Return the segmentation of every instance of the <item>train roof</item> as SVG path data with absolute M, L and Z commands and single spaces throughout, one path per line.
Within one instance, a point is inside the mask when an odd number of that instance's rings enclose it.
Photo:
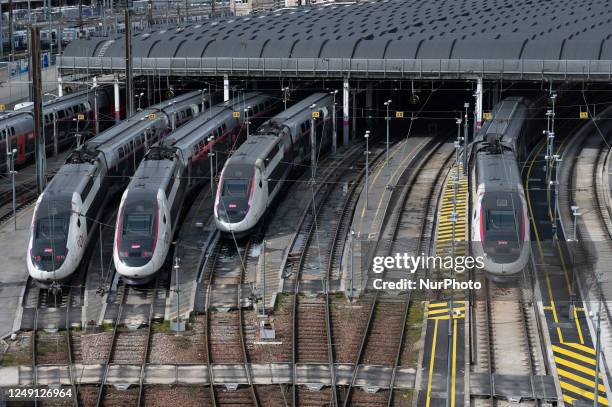
M 487 191 L 503 190 L 504 191 L 519 191 L 522 187 L 522 182 L 515 156 L 511 151 L 506 151 L 501 154 L 480 153 L 477 158 L 478 162 L 478 183 L 485 183 Z
M 325 99 L 331 97 L 331 95 L 327 93 L 315 93 L 298 102 L 293 105 L 284 111 L 275 116 L 269 120 L 269 123 L 280 124 L 284 124 L 289 121 L 293 119 L 299 115 L 304 113 L 304 109 Z M 308 112 L 309 116 L 311 114 Z
M 124 137 L 119 138 L 120 135 L 129 132 L 136 136 L 159 120 L 164 120 L 158 116 L 154 121 L 149 119 L 149 114 L 155 114 L 161 111 L 171 114 L 176 111 L 184 108 L 185 104 L 199 103 L 201 98 L 202 90 L 187 93 L 183 95 L 150 107 L 136 114 L 89 140 L 83 145 L 82 149 L 90 151 L 98 150 L 108 146 L 112 148 L 114 143 L 123 143 Z
M 157 191 L 172 175 L 172 170 L 174 166 L 172 161 L 164 160 L 146 160 L 141 162 L 128 187 L 128 195 L 132 196 L 133 192 L 138 191 Z
M 256 92 L 252 92 L 228 101 L 226 101 L 212 107 L 159 142 L 157 145 L 163 148 L 176 148 L 182 150 L 183 154 L 183 159 L 187 160 L 191 155 L 193 151 L 191 147 L 201 141 L 202 137 L 216 129 L 228 120 L 239 120 L 232 117 L 232 111 L 243 111 L 246 106 L 253 105 L 271 99 L 270 96 Z
M 80 184 L 86 182 L 85 180 L 91 176 L 95 169 L 94 165 L 87 163 L 82 163 L 78 164 L 66 164 L 61 167 L 44 190 L 45 197 L 55 197 L 72 197 L 72 192 L 79 190 Z
M 513 146 L 516 140 L 515 139 L 527 115 L 527 109 L 525 99 L 521 97 L 508 97 L 501 101 L 494 107 L 491 120 L 486 121 L 478 134 L 475 141 L 480 142 L 486 141 L 487 139 L 494 138 L 509 146 Z
M 264 157 L 272 146 L 278 142 L 279 138 L 273 135 L 258 135 L 250 138 L 242 144 L 239 148 L 228 160 L 229 165 L 239 164 L 254 165 L 257 159 Z

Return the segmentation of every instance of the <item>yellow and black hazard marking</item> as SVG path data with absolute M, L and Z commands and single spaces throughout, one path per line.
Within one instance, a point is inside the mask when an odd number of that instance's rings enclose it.
M 448 320 L 451 309 L 449 302 L 432 302 L 428 304 L 427 315 L 427 319 L 432 320 Z M 452 301 L 452 309 L 453 319 L 465 318 L 466 301 L 460 300 Z
M 570 404 L 577 399 L 587 399 L 593 401 L 594 399 L 596 363 L 595 355 L 596 351 L 591 347 L 576 343 L 558 343 L 552 345 L 553 353 L 559 379 L 560 386 L 562 390 L 564 402 Z M 601 372 L 600 371 L 598 383 L 598 403 L 605 406 L 609 406 L 606 394 Z
M 460 256 L 466 255 L 468 232 L 467 228 L 468 210 L 468 179 L 463 173 L 463 166 L 454 166 L 450 172 L 445 184 L 439 210 L 436 226 L 436 255 L 441 257 L 453 255 Z M 457 172 L 459 175 L 457 182 Z

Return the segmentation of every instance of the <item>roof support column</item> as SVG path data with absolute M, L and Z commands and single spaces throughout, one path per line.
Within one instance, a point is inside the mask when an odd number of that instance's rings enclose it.
M 476 119 L 476 126 L 475 128 L 476 132 L 479 131 L 482 125 L 482 117 L 483 109 L 482 111 L 483 101 L 483 83 L 482 78 L 477 78 L 477 86 L 475 95 L 476 101 L 475 105 Z
M 115 78 L 114 85 L 114 110 L 115 122 L 119 124 L 120 118 L 120 100 L 119 87 L 119 83 L 117 78 Z
M 348 145 L 350 136 L 349 133 L 349 83 L 346 77 L 343 82 L 343 145 Z
M 356 91 L 353 91 L 352 96 L 353 115 L 352 116 L 352 127 L 351 131 L 352 135 L 352 139 L 355 140 L 356 138 L 356 122 L 357 114 L 356 95 Z
M 223 80 L 223 98 L 224 102 L 229 100 L 230 96 L 229 95 L 230 88 L 229 87 L 229 80 L 227 75 L 224 75 Z
M 63 93 L 62 78 L 61 76 L 58 76 L 58 97 L 63 97 Z

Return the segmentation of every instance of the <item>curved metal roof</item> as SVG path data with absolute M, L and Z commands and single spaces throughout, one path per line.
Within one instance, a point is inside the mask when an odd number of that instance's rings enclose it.
M 605 42 L 608 48 L 612 42 L 612 7 L 607 0 L 590 0 L 579 2 L 572 0 L 528 0 L 504 1 L 476 0 L 457 2 L 441 0 L 385 0 L 353 4 L 334 4 L 318 7 L 282 10 L 267 14 L 221 20 L 174 29 L 134 34 L 133 53 L 135 57 L 174 57 L 184 42 L 194 44 L 181 52 L 183 56 L 202 57 L 201 47 L 194 45 L 209 43 L 205 56 L 226 57 L 259 57 L 265 49 L 267 40 L 277 41 L 283 45 L 267 51 L 277 57 L 291 58 L 340 56 L 344 57 L 367 58 L 373 55 L 385 58 L 380 46 L 389 40 L 402 41 L 407 49 L 404 56 L 393 50 L 393 58 L 476 58 L 487 57 L 511 59 L 599 59 Z M 65 56 L 118 57 L 123 55 L 123 39 L 119 39 L 101 55 L 95 55 L 95 45 L 100 39 L 75 41 L 66 48 Z M 305 42 L 292 51 L 286 45 L 296 41 Z M 417 56 L 411 52 L 424 39 Z
M 133 34 L 133 54 L 135 58 L 255 58 L 261 61 L 267 58 L 363 59 L 518 60 L 610 60 L 612 53 L 612 4 L 607 0 L 467 0 L 459 1 L 437 0 L 383 0 L 351 4 L 333 3 L 319 6 L 277 10 L 266 14 L 234 17 L 175 28 Z M 60 66 L 64 68 L 75 67 L 74 61 L 80 56 L 99 59 L 124 57 L 124 39 L 118 36 L 113 44 L 101 39 L 77 40 L 67 46 Z M 181 62 L 183 68 L 191 64 Z M 177 66 L 174 61 L 166 65 Z

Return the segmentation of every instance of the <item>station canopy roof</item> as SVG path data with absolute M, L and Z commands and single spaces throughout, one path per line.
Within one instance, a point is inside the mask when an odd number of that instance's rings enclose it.
M 178 61 L 199 60 L 209 61 L 221 58 L 258 60 L 254 67 L 269 60 L 320 60 L 343 61 L 341 68 L 346 70 L 346 60 L 371 60 L 440 61 L 440 69 L 455 60 L 482 61 L 481 67 L 494 61 L 542 61 L 542 70 L 546 72 L 545 61 L 591 61 L 588 65 L 580 64 L 573 69 L 592 72 L 606 73 L 612 60 L 612 3 L 607 0 L 391 0 L 347 4 L 333 3 L 317 6 L 283 9 L 265 13 L 200 22 L 169 29 L 163 28 L 133 34 L 133 58 L 151 62 L 153 59 L 170 61 L 166 67 L 196 68 L 193 63 Z M 60 62 L 60 68 L 83 67 L 86 59 L 88 66 L 109 67 L 109 59 L 125 57 L 124 40 L 121 36 L 113 39 L 97 37 L 75 41 L 68 45 Z M 448 67 L 466 72 L 475 70 L 475 65 L 462 68 Z M 561 65 L 556 64 L 553 70 L 563 71 Z M 316 63 L 315 70 L 322 69 L 324 64 Z M 593 61 L 603 61 L 608 63 L 594 65 Z

